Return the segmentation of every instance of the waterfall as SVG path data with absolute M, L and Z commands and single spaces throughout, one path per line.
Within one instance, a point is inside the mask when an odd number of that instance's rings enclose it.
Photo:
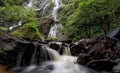
M 52 26 L 51 25 L 50 31 L 48 35 L 48 37 L 56 38 L 57 30 L 58 26 L 57 28 L 57 24 L 56 24 Z
M 35 42 L 34 41 L 35 48 L 33 49 L 35 49 L 32 56 L 30 63 L 30 65 L 33 64 L 35 64 L 36 57 L 35 57 L 37 50 L 37 44 L 39 43 Z
M 52 13 L 53 19 L 55 22 L 58 21 L 57 17 L 57 13 L 59 9 L 61 6 L 61 4 L 59 0 L 53 0 L 51 1 L 55 4 L 54 5 Z M 57 24 L 53 24 L 53 26 L 51 26 L 50 31 L 48 35 L 48 37 L 57 38 L 57 35 L 56 37 L 59 25 Z
M 48 36 L 48 37 L 57 38 L 57 34 L 59 30 L 57 29 L 62 28 L 63 28 L 62 24 L 53 24 L 50 29 Z
M 76 62 L 78 57 L 65 55 L 58 55 L 60 54 L 56 51 L 48 47 L 47 45 L 43 44 L 41 45 L 43 49 L 47 51 L 52 58 L 53 56 L 53 60 L 49 61 L 46 61 L 39 65 L 40 66 L 32 65 L 31 65 L 26 68 L 22 71 L 19 73 L 99 73 L 97 72 L 92 70 L 86 67 L 84 67 L 80 65 L 79 66 Z M 45 53 L 44 55 L 46 55 Z
M 71 56 L 70 53 L 69 44 L 67 44 L 61 45 L 64 43 L 58 42 L 52 42 L 50 43 L 55 43 L 59 45 L 65 46 L 67 48 L 64 48 L 66 53 L 67 54 L 64 54 L 60 55 L 57 51 L 49 47 L 49 44 L 40 44 L 41 46 L 41 48 L 39 47 L 37 47 L 38 43 L 34 42 L 36 43 L 34 43 L 36 47 L 35 46 L 35 50 L 32 52 L 34 52 L 32 56 L 31 62 L 32 62 L 30 66 L 26 67 L 25 69 L 20 72 L 21 73 L 99 73 L 95 71 L 83 66 L 79 65 L 76 63 L 78 58 L 79 57 L 73 56 Z M 45 57 L 49 57 L 48 56 L 52 59 L 48 60 L 46 60 L 41 63 L 42 64 L 36 65 L 34 64 L 36 63 L 34 63 L 36 59 L 35 59 L 37 52 L 36 48 L 37 49 L 39 48 L 42 49 L 38 52 L 43 53 L 41 54 Z M 18 57 L 21 58 L 21 56 Z
M 71 52 L 69 47 L 64 47 L 64 52 L 63 53 L 64 55 L 68 55 L 71 56 Z
M 60 56 L 58 52 L 57 51 L 52 49 L 48 46 L 46 45 L 42 45 L 42 48 L 47 51 L 49 56 L 51 56 L 49 57 L 54 59 L 52 60 L 58 60 Z
M 50 4 L 49 3 L 45 5 L 43 9 L 43 11 L 41 17 L 43 17 L 45 12 L 47 8 Z
M 10 31 L 14 29 L 15 28 L 22 26 L 22 20 L 20 21 L 16 24 L 12 25 L 14 26 L 9 27 L 9 29 Z
M 27 7 L 28 7 L 32 8 L 33 6 L 33 0 L 29 0 L 29 4 L 28 2 Z
M 52 14 L 54 21 L 57 21 L 57 13 L 60 7 L 61 7 L 60 2 L 59 0 L 52 0 L 52 1 L 54 4 L 55 5 L 53 9 Z
M 16 64 L 18 64 L 15 66 L 20 67 L 21 62 L 23 54 L 23 52 L 20 52 L 18 55 L 17 62 Z

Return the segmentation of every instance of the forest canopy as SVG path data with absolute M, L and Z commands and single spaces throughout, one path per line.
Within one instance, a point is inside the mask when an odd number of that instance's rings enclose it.
M 72 4 L 65 8 L 63 10 L 66 15 L 67 16 L 61 17 L 61 22 L 63 22 L 63 23 L 66 27 L 67 32 L 69 37 L 72 38 L 78 39 L 82 38 L 86 38 L 95 37 L 101 35 L 106 34 L 112 30 L 117 27 L 120 27 L 120 19 L 119 21 L 120 15 L 120 0 L 74 0 Z M 67 21 L 64 21 L 65 20 Z
M 95 37 L 106 34 L 112 30 L 117 27 L 120 27 L 120 0 L 62 0 L 63 7 L 62 5 L 61 9 L 58 12 L 59 20 L 60 20 L 59 22 L 63 24 L 65 28 L 66 29 L 62 29 L 62 32 L 68 36 L 68 38 L 76 40 L 79 39 L 84 38 L 88 38 Z M 44 18 L 40 18 L 40 15 L 42 15 L 42 12 L 35 12 L 34 9 L 26 7 L 26 6 L 23 4 L 28 2 L 28 0 L 0 0 L 0 21 L 4 22 L 3 26 L 5 26 L 7 24 L 11 25 L 20 21 L 22 19 L 24 24 L 28 24 L 31 22 L 35 22 L 37 26 L 41 25 L 38 23 L 46 22 L 44 21 L 41 22 L 36 19 L 44 20 L 42 19 Z M 36 28 L 39 30 L 41 29 Z M 46 10 L 49 11 L 49 10 L 50 9 Z M 43 35 L 46 36 L 48 35 Z M 48 15 L 47 13 L 46 15 Z M 42 28 L 41 26 L 40 28 Z M 48 28 L 47 30 L 49 30 Z

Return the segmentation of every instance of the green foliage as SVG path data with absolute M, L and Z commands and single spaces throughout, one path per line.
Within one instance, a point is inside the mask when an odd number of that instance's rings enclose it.
M 6 22 L 11 22 L 12 23 L 17 22 L 21 20 L 23 20 L 25 22 L 35 21 L 36 19 L 36 14 L 33 9 L 22 6 L 8 6 L 4 7 L 0 7 L 0 20 L 2 20 Z
M 36 39 L 40 39 L 41 38 L 41 34 L 40 34 L 35 22 L 30 22 L 28 23 L 23 25 L 23 26 L 16 30 L 11 33 L 11 34 L 20 38 L 25 38 L 33 40 Z
M 47 40 L 52 40 L 53 41 L 58 40 L 54 37 L 48 37 Z
M 68 36 L 72 39 L 74 39 L 87 38 L 96 36 L 109 32 L 112 28 L 114 26 L 114 28 L 119 26 L 120 25 L 119 22 L 119 14 L 120 16 L 118 8 L 120 7 L 120 0 L 75 0 L 70 6 L 72 7 L 66 7 L 60 12 L 63 12 L 64 15 L 67 15 L 62 18 L 61 19 L 61 23 L 62 21 L 65 26 L 68 33 Z M 114 23 L 115 25 L 113 25 Z
M 0 30 L 7 31 L 8 31 L 8 28 L 4 27 L 0 27 Z
M 9 6 L 16 5 L 20 5 L 25 1 L 27 0 L 0 0 L 0 6 Z

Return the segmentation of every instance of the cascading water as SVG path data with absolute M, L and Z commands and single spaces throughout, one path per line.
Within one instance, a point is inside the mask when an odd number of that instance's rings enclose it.
M 18 64 L 15 66 L 20 67 L 21 62 L 23 54 L 23 52 L 20 52 L 18 55 L 17 62 L 16 64 Z
M 58 28 L 56 24 L 52 26 L 51 25 L 50 31 L 48 35 L 48 37 L 56 38 L 57 31 L 57 27 Z
M 46 45 L 42 45 L 42 48 L 47 51 L 48 54 L 52 60 L 58 60 L 60 56 L 58 52 L 57 51 L 52 49 Z
M 43 55 L 47 55 L 45 54 L 50 53 L 48 54 L 51 58 L 52 56 L 52 60 L 46 61 L 42 63 L 42 64 L 38 66 L 34 65 L 33 64 L 26 68 L 22 71 L 19 73 L 97 73 L 97 72 L 87 68 L 79 65 L 76 63 L 77 59 L 77 57 L 73 56 L 64 55 L 60 55 L 57 51 L 50 48 L 46 45 L 44 44 L 42 44 L 41 47 L 48 52 Z
M 14 29 L 15 28 L 22 26 L 22 21 L 17 22 L 19 23 L 12 25 L 14 26 L 9 27 L 9 29 L 10 31 Z
M 59 20 L 57 18 L 57 13 L 59 9 L 61 6 L 61 4 L 59 0 L 52 0 L 52 1 L 54 4 L 55 5 L 52 12 L 53 19 L 55 22 Z M 50 31 L 48 35 L 48 37 L 57 38 L 57 35 L 56 37 L 59 25 L 57 24 L 53 24 L 50 29 Z
M 55 5 L 53 9 L 52 14 L 54 21 L 57 21 L 57 13 L 60 7 L 61 7 L 60 2 L 59 0 L 52 0 L 52 1 L 54 4 Z
M 35 64 L 35 59 L 36 61 L 35 57 L 37 50 L 37 46 L 38 42 L 34 42 L 35 48 L 33 49 L 35 49 L 32 56 L 30 63 L 30 65 L 33 64 Z
M 42 18 L 47 8 L 50 4 L 49 3 L 45 5 L 43 9 L 43 11 L 41 16 Z
M 33 0 L 29 0 L 29 4 L 28 2 L 27 7 L 28 7 L 32 8 L 33 6 Z

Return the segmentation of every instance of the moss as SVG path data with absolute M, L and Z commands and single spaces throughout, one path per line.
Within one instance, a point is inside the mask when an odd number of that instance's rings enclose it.
M 53 41 L 58 40 L 54 37 L 48 37 L 47 40 L 52 40 Z
M 40 39 L 42 35 L 40 33 L 37 27 L 35 22 L 31 22 L 29 23 L 23 25 L 23 26 L 16 30 L 11 33 L 11 34 L 20 38 L 25 38 L 33 40 L 36 39 Z
M 4 27 L 1 26 L 0 29 L 0 35 L 3 35 L 7 33 L 8 32 L 8 28 Z
M 0 54 L 4 53 L 4 51 L 2 47 L 0 47 Z
M 8 28 L 4 27 L 0 27 L 0 30 L 7 31 L 8 31 Z

